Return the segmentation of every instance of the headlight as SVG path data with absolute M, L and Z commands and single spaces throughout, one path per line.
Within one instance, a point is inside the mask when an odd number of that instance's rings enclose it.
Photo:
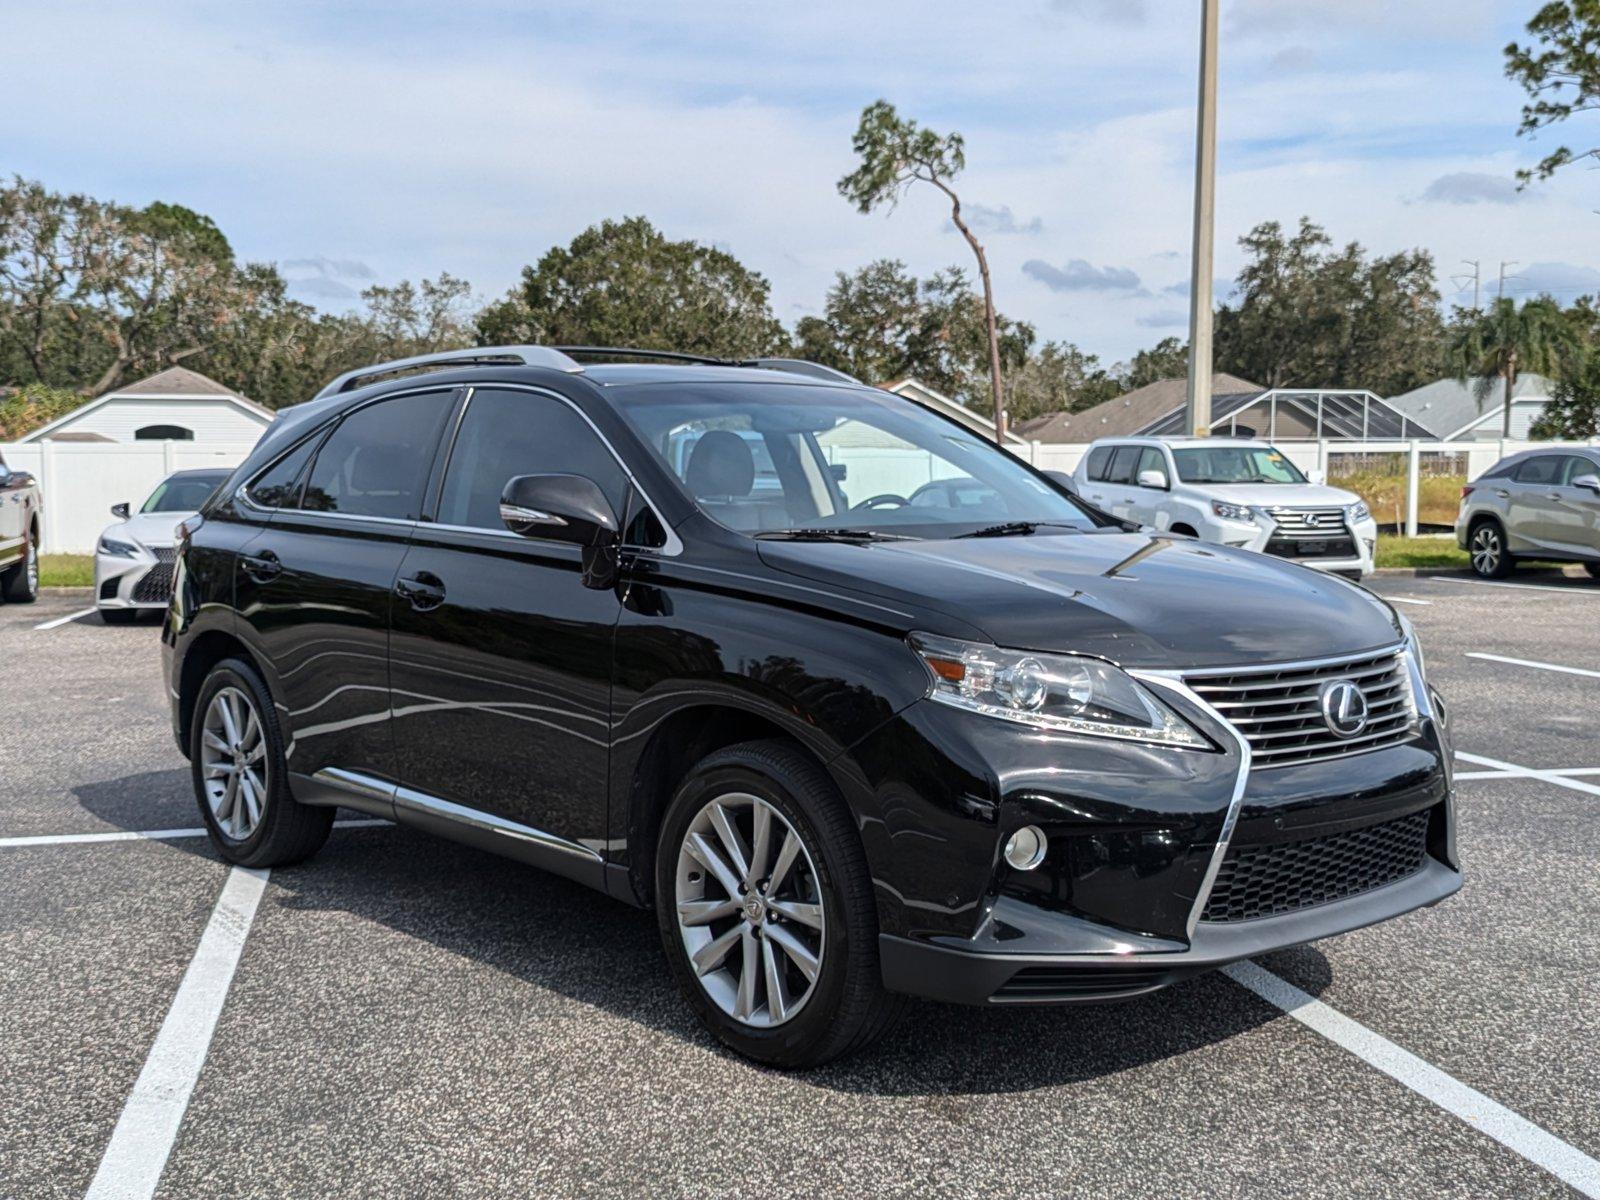
M 1367 504 L 1363 501 L 1358 500 L 1355 504 L 1347 506 L 1346 512 L 1349 523 L 1354 524 L 1366 521 L 1371 519 L 1371 513 Z
M 1405 640 L 1405 649 L 1413 691 L 1414 710 L 1419 717 L 1433 716 L 1433 708 L 1426 679 L 1425 663 L 1419 638 L 1411 621 L 1401 612 L 1396 615 Z
M 98 553 L 112 556 L 135 557 L 138 552 L 137 547 L 133 544 L 102 536 L 98 545 Z
M 1103 661 L 1085 657 L 1031 653 L 922 634 L 912 634 L 909 642 L 928 668 L 932 679 L 931 699 L 954 707 L 1047 730 L 1189 748 L 1210 748 L 1210 743 L 1128 674 Z
M 1254 523 L 1253 511 L 1247 506 L 1220 501 L 1212 501 L 1211 507 L 1214 514 L 1219 518 L 1246 523 Z

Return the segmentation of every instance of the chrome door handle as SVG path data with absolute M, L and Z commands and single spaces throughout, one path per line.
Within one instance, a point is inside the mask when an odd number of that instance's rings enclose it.
M 258 583 L 268 583 L 282 573 L 283 567 L 276 554 L 267 549 L 259 555 L 245 555 L 241 557 L 241 565 L 245 573 Z
M 1496 489 L 1494 493 L 1496 497 L 1503 499 L 1508 498 L 1510 494 L 1508 491 L 1500 489 Z
M 408 601 L 416 611 L 427 611 L 439 607 L 445 600 L 446 590 L 442 580 L 430 572 L 423 571 L 411 577 L 397 580 L 393 588 L 399 596 Z

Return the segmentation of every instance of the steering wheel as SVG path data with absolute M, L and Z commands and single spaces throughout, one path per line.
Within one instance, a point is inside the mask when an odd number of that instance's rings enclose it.
M 868 509 L 875 509 L 891 507 L 896 508 L 907 507 L 910 502 L 905 497 L 892 493 L 882 493 L 868 498 L 851 506 L 852 511 Z

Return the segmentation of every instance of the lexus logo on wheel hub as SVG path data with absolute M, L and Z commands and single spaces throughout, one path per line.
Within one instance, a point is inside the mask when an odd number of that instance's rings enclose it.
M 1355 737 L 1367 726 L 1369 713 L 1366 697 L 1359 687 L 1347 678 L 1325 682 L 1319 691 L 1319 705 L 1325 723 L 1332 733 L 1343 738 Z

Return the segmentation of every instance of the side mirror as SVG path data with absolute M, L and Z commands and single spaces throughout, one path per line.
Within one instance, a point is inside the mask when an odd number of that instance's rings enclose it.
M 587 587 L 604 590 L 615 585 L 618 571 L 619 525 L 613 509 L 598 485 L 588 477 L 565 474 L 514 476 L 503 488 L 499 509 L 502 520 L 510 531 L 531 539 L 566 542 L 582 547 L 582 583 Z
M 1326 472 L 1318 467 L 1306 472 L 1308 481 L 1317 485 L 1324 485 L 1326 482 Z
M 1065 490 L 1069 495 L 1078 496 L 1077 486 L 1073 476 L 1069 473 L 1057 470 L 1046 469 L 1042 473 L 1053 482 Z
M 0 486 L 4 486 L 10 482 L 13 474 L 9 467 L 0 462 Z
M 1139 472 L 1137 478 L 1137 485 L 1141 487 L 1160 490 L 1169 490 L 1169 482 L 1165 473 L 1155 469 L 1147 469 Z
M 111 506 L 110 511 L 113 516 L 125 520 L 130 517 L 130 506 L 129 502 L 121 502 Z
M 1571 482 L 1571 486 L 1584 488 L 1600 494 L 1600 475 L 1592 473 L 1587 473 L 1574 478 Z
M 840 483 L 845 482 L 848 476 L 848 463 L 834 463 L 828 465 L 828 470 L 831 477 L 835 482 Z

